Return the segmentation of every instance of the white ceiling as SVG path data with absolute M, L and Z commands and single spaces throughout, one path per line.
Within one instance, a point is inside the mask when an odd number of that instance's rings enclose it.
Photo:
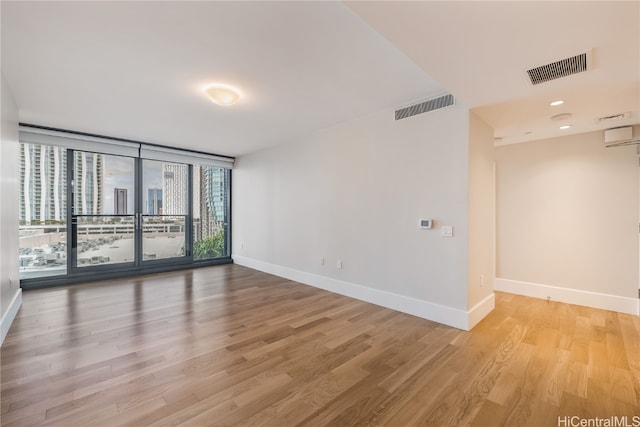
M 42 125 L 230 155 L 238 155 L 281 143 L 346 120 L 415 100 L 441 94 L 444 90 L 410 60 L 341 3 L 243 2 L 2 2 L 2 71 L 18 105 L 21 122 Z M 244 98 L 238 104 L 225 108 L 214 105 L 201 92 L 203 85 L 216 82 L 231 84 L 241 89 Z
M 475 1 L 425 2 L 348 2 L 351 8 L 494 128 L 495 136 L 502 139 L 497 144 L 508 144 L 640 123 L 640 1 Z M 594 69 L 589 71 L 534 86 L 527 79 L 525 70 L 579 54 L 593 48 Z M 597 118 L 631 112 L 629 119 L 605 123 L 598 122 Z M 572 118 L 561 123 L 550 119 L 552 115 L 571 112 Z M 566 101 L 562 106 L 550 107 L 549 102 L 558 99 Z M 560 130 L 559 126 L 564 123 L 573 125 L 569 130 Z
M 503 144 L 640 123 L 640 11 L 638 1 L 552 2 L 351 2 L 347 4 L 328 2 L 1 2 L 2 70 L 20 110 L 20 121 L 229 155 L 239 155 L 289 141 L 337 123 L 383 109 L 400 107 L 449 91 L 492 126 Z M 594 70 L 531 87 L 523 71 L 593 48 Z M 201 94 L 202 86 L 216 81 L 238 86 L 244 92 L 242 101 L 229 108 L 216 107 Z M 560 131 L 550 116 L 566 112 L 573 113 L 571 130 Z M 631 111 L 631 118 L 612 123 L 597 123 L 596 118 Z M 563 106 L 551 108 L 547 103 L 560 97 L 566 101 Z

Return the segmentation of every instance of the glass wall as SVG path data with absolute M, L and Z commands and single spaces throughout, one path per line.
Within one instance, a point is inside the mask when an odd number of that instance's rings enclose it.
M 56 284 L 99 277 L 165 270 L 194 263 L 200 265 L 230 261 L 230 170 L 224 167 L 233 160 L 214 156 L 209 165 L 197 164 L 207 155 L 141 144 L 137 149 L 134 143 L 127 142 L 105 146 L 94 139 L 80 143 L 76 133 L 68 137 L 54 132 L 53 137 L 66 143 L 67 147 L 39 144 L 48 141 L 47 131 L 21 130 L 21 137 L 30 138 L 20 145 L 20 273 L 26 287 L 48 286 L 54 276 Z
M 127 263 L 135 262 L 134 206 L 135 189 L 134 158 L 112 155 L 74 151 L 73 186 L 73 215 L 76 237 L 77 267 L 86 267 L 106 264 Z
M 228 197 L 228 173 L 226 169 L 209 166 L 193 165 L 193 231 L 193 260 L 201 260 L 229 256 L 228 231 L 229 202 Z
M 31 278 L 62 275 L 67 274 L 67 172 L 66 149 L 44 145 L 28 144 L 20 144 L 20 157 L 19 246 L 20 278 Z
M 185 235 L 189 189 L 188 182 L 188 165 L 183 164 L 149 160 L 142 160 L 142 192 L 146 197 L 143 204 L 142 226 L 143 234 L 143 261 L 159 259 L 182 257 L 186 255 L 186 244 Z

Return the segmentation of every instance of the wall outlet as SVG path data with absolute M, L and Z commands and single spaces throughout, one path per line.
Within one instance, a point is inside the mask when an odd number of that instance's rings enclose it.
M 343 265 L 342 260 L 337 260 L 337 261 L 336 265 L 338 269 L 342 269 Z
M 485 279 L 483 274 L 481 274 L 480 277 L 480 286 L 483 287 L 485 286 Z
M 320 265 L 323 266 L 325 265 L 325 258 L 321 258 L 320 261 Z

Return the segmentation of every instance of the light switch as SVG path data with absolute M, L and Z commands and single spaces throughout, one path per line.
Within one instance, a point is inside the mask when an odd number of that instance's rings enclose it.
M 453 228 L 452 226 L 448 226 L 445 225 L 441 226 L 441 236 L 444 237 L 453 237 Z

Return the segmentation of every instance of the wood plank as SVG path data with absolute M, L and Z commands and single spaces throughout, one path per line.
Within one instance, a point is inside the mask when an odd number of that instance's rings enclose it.
M 235 265 L 227 265 L 23 293 L 22 307 L 1 349 L 1 400 L 0 421 L 3 426 L 78 425 L 113 426 L 228 425 L 232 426 L 355 425 L 386 426 L 441 425 L 557 425 L 557 416 L 602 417 L 640 414 L 640 321 L 639 317 L 496 292 L 496 309 L 469 333 Z

